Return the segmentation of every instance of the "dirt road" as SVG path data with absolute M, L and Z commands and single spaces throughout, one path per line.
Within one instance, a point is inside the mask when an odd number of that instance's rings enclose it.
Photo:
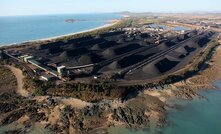
M 17 80 L 17 90 L 16 90 L 18 94 L 24 97 L 29 97 L 29 95 L 28 91 L 23 88 L 23 80 L 24 76 L 21 70 L 16 68 L 12 66 L 5 66 L 7 67 L 12 71 L 15 76 Z

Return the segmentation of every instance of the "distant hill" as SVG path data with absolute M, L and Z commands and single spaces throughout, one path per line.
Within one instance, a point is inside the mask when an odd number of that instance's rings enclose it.
M 138 13 L 134 12 L 127 11 L 123 11 L 121 12 L 117 12 L 117 14 L 128 16 L 134 17 L 138 17 L 153 16 L 177 16 L 181 15 L 182 16 L 221 16 L 221 12 L 203 12 L 205 11 L 199 12 L 188 12 L 184 13 L 186 12 L 182 13 L 183 12 L 177 13 L 165 13 L 149 12 L 136 12 Z

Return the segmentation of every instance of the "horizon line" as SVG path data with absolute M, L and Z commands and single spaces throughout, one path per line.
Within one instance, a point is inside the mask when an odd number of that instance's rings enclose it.
M 40 14 L 26 14 L 10 15 L 0 15 L 0 17 L 9 17 L 24 16 L 42 16 L 46 15 L 44 16 L 51 15 L 69 15 L 74 14 L 72 15 L 77 14 L 112 14 L 110 13 L 117 14 L 123 13 L 125 12 L 133 14 L 133 13 L 136 14 L 137 12 L 137 14 L 141 13 L 139 14 L 146 13 L 150 13 L 155 14 L 153 13 L 160 14 L 189 14 L 193 13 L 198 14 L 217 14 L 221 13 L 221 11 L 164 11 L 166 12 L 162 11 L 157 12 L 155 11 L 145 11 L 141 12 L 141 11 L 136 12 L 130 11 L 120 11 L 116 12 L 84 12 L 80 13 L 82 12 L 76 13 L 56 13 Z

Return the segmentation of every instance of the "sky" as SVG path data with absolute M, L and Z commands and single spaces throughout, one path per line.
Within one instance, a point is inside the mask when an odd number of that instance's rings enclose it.
M 26 15 L 30 15 L 53 14 L 61 14 L 92 13 L 121 12 L 119 11 L 142 12 L 186 12 L 221 12 L 221 0 L 0 0 L 0 16 L 7 16 Z

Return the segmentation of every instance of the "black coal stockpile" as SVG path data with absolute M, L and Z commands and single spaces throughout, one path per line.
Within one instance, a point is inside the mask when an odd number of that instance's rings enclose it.
M 122 31 L 117 31 L 115 32 L 109 32 L 102 34 L 99 35 L 102 37 L 114 36 L 119 35 L 125 33 Z
M 65 42 L 59 41 L 58 42 L 54 42 L 41 45 L 37 47 L 38 50 L 47 49 L 59 47 L 65 44 L 63 43 Z
M 87 48 L 92 46 L 96 44 L 100 44 L 106 42 L 106 40 L 102 38 L 100 38 L 96 39 L 84 40 L 82 41 L 73 43 L 68 45 L 67 48 L 69 49 L 73 49 L 85 47 Z
M 170 70 L 174 67 L 180 62 L 178 61 L 174 61 L 167 58 L 165 58 L 161 60 L 155 64 L 155 65 L 160 72 L 163 73 L 164 73 Z
M 182 41 L 188 38 L 188 35 L 186 34 L 181 34 L 183 35 L 179 35 L 178 38 L 179 41 Z
M 197 49 L 193 47 L 189 47 L 187 44 L 185 47 L 184 45 L 184 48 L 187 52 L 188 53 L 192 52 L 196 50 Z
M 107 70 L 111 69 L 110 70 L 122 69 L 122 68 L 117 61 L 115 61 L 113 62 L 106 67 L 104 67 L 104 70 L 109 69 Z
M 180 41 L 178 37 L 176 37 L 170 41 L 170 44 L 174 44 L 172 45 L 179 43 Z
M 104 38 L 100 38 L 98 39 L 94 39 L 86 41 L 80 42 L 79 45 L 83 47 L 89 46 L 97 44 L 102 43 L 106 41 Z
M 116 41 L 119 43 L 124 43 L 125 42 L 125 38 L 123 37 L 119 39 Z
M 126 57 L 119 61 L 120 66 L 124 68 L 125 67 L 135 64 L 145 59 L 145 56 L 141 55 L 133 55 Z
M 69 40 L 68 41 L 66 44 L 72 44 L 80 42 L 87 40 L 92 40 L 94 38 L 91 36 L 85 36 L 87 37 L 83 37 Z
M 59 57 L 66 58 L 73 57 L 85 54 L 89 52 L 88 49 L 84 48 L 81 48 L 77 49 L 69 50 L 65 51 L 59 55 Z
M 59 47 L 54 47 L 47 49 L 47 52 L 51 54 L 55 54 L 63 51 L 63 49 Z
M 149 34 L 145 33 L 144 33 L 140 35 L 142 39 L 143 38 L 149 38 L 151 36 Z
M 169 48 L 168 44 L 171 42 L 165 42 L 167 43 L 162 43 L 158 46 L 155 48 L 159 51 L 160 51 L 168 49 Z M 172 46 L 172 45 L 171 44 L 171 46 Z
M 201 47 L 202 47 L 207 44 L 207 43 L 211 40 L 206 37 L 203 37 L 199 39 L 198 41 L 198 45 Z
M 91 64 L 98 63 L 106 59 L 100 58 L 102 57 L 94 53 L 92 53 L 90 54 L 81 56 L 78 60 L 79 64 L 82 65 Z
M 179 40 L 177 39 L 172 39 L 174 40 L 167 41 L 161 44 L 165 44 L 168 48 L 169 47 L 173 46 L 179 42 Z
M 187 34 L 188 37 L 191 37 L 197 34 L 198 33 L 195 29 L 194 31 L 192 31 L 188 33 Z
M 101 50 L 107 48 L 112 47 L 116 45 L 117 45 L 119 44 L 114 41 L 106 41 L 108 42 L 104 42 L 99 44 L 94 45 L 91 49 L 92 50 Z
M 130 44 L 121 48 L 116 49 L 115 51 L 117 55 L 123 54 L 124 53 L 129 52 L 133 50 L 137 49 L 141 47 L 139 44 Z
M 103 57 L 113 57 L 117 55 L 114 49 L 110 48 L 106 49 L 106 50 L 102 52 Z

